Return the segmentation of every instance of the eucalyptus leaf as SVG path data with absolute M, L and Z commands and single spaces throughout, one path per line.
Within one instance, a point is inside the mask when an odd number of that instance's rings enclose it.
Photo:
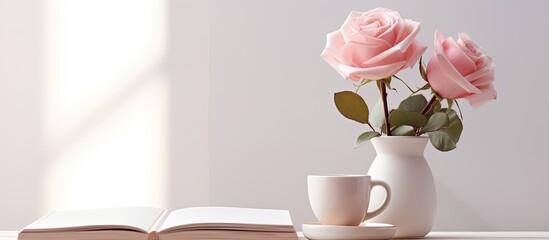
M 395 136 L 413 136 L 415 135 L 415 131 L 414 127 L 406 125 L 401 125 L 391 130 L 391 134 Z
M 456 148 L 456 144 L 446 129 L 441 129 L 439 130 L 427 133 L 430 139 L 430 141 L 435 148 L 441 151 L 446 152 L 452 150 Z
M 334 94 L 334 101 L 338 110 L 341 114 L 347 118 L 364 124 L 368 123 L 369 112 L 367 104 L 361 96 L 353 92 L 349 91 L 343 91 Z
M 371 125 L 377 128 L 381 127 L 384 124 L 385 120 L 384 112 L 383 107 L 382 99 L 380 98 L 374 106 L 370 113 L 369 119 Z
M 416 94 L 418 95 L 412 95 L 402 101 L 399 105 L 398 109 L 406 111 L 411 111 L 420 113 L 427 104 L 428 103 L 426 98 L 421 94 Z
M 358 136 L 356 141 L 355 144 L 355 148 L 356 148 L 362 145 L 371 139 L 375 137 L 377 137 L 381 135 L 377 132 L 373 131 L 369 131 L 363 133 Z
M 430 132 L 438 130 L 442 128 L 443 127 L 448 126 L 449 122 L 449 118 L 447 114 L 442 112 L 437 112 L 432 115 L 428 120 L 426 124 L 421 130 L 422 133 Z
M 450 136 L 451 136 L 455 143 L 458 143 L 463 130 L 463 125 L 461 120 L 458 116 L 455 110 L 450 109 L 449 114 L 448 112 L 449 121 L 448 132 Z
M 389 123 L 390 123 L 392 127 L 396 127 L 400 126 L 405 125 L 411 126 L 415 128 L 419 128 L 424 127 L 427 121 L 427 118 L 418 112 L 406 111 L 398 109 L 394 109 L 389 116 Z

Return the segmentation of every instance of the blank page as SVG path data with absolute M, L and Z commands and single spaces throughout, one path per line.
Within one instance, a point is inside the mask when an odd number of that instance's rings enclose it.
M 101 209 L 79 210 L 56 211 L 38 220 L 25 228 L 26 231 L 33 232 L 72 230 L 78 230 L 103 229 L 111 227 L 126 227 L 130 229 L 148 232 L 153 225 L 165 210 L 147 207 L 128 207 L 126 208 L 115 208 Z
M 222 223 L 235 224 L 246 224 L 269 225 L 281 225 L 292 226 L 292 224 L 289 211 L 285 210 L 259 209 L 225 207 L 196 207 L 176 210 L 170 213 L 162 225 L 160 229 L 163 230 L 178 226 L 194 224 Z

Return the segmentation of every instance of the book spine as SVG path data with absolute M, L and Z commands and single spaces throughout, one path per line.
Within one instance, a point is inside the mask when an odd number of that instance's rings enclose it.
M 156 231 L 154 231 L 150 233 L 149 236 L 149 240 L 158 240 L 160 239 L 159 236 L 158 232 Z

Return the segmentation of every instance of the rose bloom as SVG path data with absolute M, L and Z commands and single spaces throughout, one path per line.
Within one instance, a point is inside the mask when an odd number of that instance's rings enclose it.
M 420 30 L 420 23 L 410 20 L 402 18 L 398 12 L 383 8 L 377 8 L 364 13 L 352 11 L 340 29 L 327 35 L 327 40 L 326 47 L 320 56 L 328 63 L 343 77 L 354 81 L 358 81 L 362 79 L 377 80 L 396 74 L 401 70 L 407 67 L 411 67 L 415 64 L 426 49 L 426 47 L 414 39 Z
M 434 53 L 428 64 L 426 72 L 428 80 L 434 91 L 442 97 L 446 99 L 457 99 L 466 98 L 473 107 L 477 107 L 491 100 L 496 99 L 497 94 L 493 86 L 494 76 L 494 64 L 492 58 L 484 54 L 481 48 L 470 39 L 468 35 L 464 33 L 460 33 L 457 42 L 450 37 L 446 39 L 440 31 L 435 33 Z

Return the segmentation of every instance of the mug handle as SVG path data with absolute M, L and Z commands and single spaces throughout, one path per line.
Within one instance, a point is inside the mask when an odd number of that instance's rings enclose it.
M 379 208 L 373 211 L 369 212 L 368 211 L 365 215 L 363 221 L 365 221 L 374 217 L 378 215 L 386 209 L 391 199 L 391 190 L 389 186 L 386 182 L 378 180 L 371 180 L 371 186 L 370 190 L 371 190 L 376 186 L 380 186 L 384 188 L 386 192 L 386 196 L 383 202 Z

